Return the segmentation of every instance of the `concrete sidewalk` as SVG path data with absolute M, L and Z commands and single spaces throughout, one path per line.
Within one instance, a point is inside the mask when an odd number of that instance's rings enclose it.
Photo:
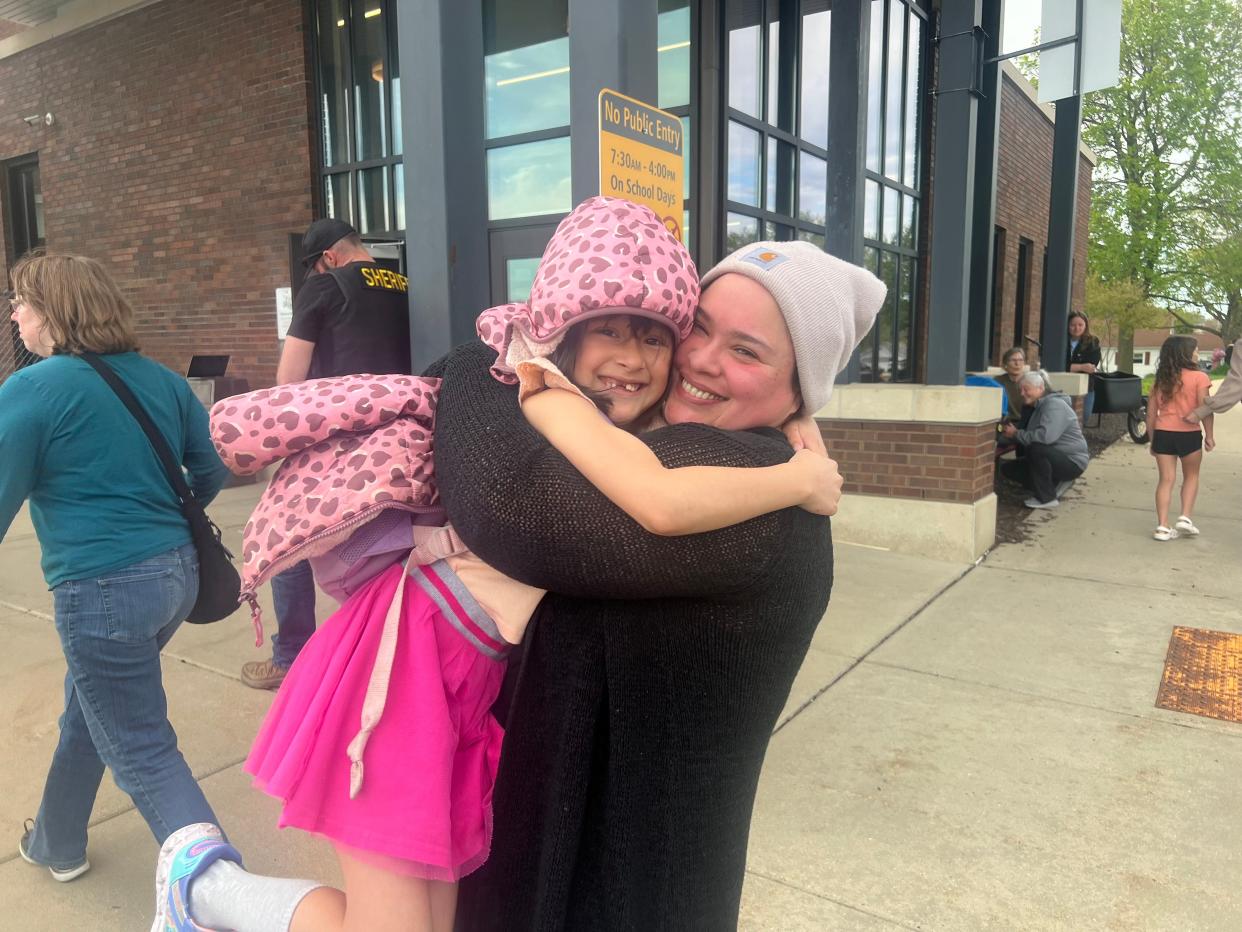
M 1233 841 L 1242 835 L 1242 817 L 1226 794 L 1242 766 L 1242 726 L 1157 710 L 1153 704 L 1173 624 L 1242 631 L 1230 591 L 1242 544 L 1232 520 L 1242 509 L 1242 411 L 1218 419 L 1219 450 L 1208 457 L 1197 518 L 1203 537 L 1160 544 L 1151 540 L 1155 468 L 1146 450 L 1121 440 L 1094 464 L 1057 511 L 1034 514 L 1032 540 L 996 549 L 979 566 L 945 563 L 839 542 L 836 592 L 772 741 L 753 824 L 742 924 L 746 930 L 963 929 L 1237 929 L 1242 923 Z M 95 810 L 89 875 L 62 886 L 15 856 L 21 820 L 34 814 L 55 738 L 64 668 L 38 566 L 38 545 L 23 516 L 0 547 L 0 626 L 7 648 L 0 660 L 0 702 L 12 712 L 0 731 L 0 826 L 8 827 L 10 855 L 0 859 L 0 897 L 6 906 L 5 929 L 138 930 L 150 924 L 156 845 L 128 800 L 107 779 Z M 275 804 L 250 788 L 240 766 L 270 695 L 247 689 L 236 679 L 241 662 L 261 656 L 242 613 L 216 626 L 183 628 L 166 653 L 165 680 L 183 751 L 251 869 L 337 879 L 332 856 L 314 839 L 275 829 Z M 211 510 L 234 542 L 259 490 L 253 487 L 225 492 Z

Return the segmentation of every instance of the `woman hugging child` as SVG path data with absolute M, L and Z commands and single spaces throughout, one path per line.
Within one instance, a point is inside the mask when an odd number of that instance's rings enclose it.
M 284 566 L 314 556 L 320 584 L 345 596 L 342 607 L 316 632 L 288 674 L 245 763 L 258 786 L 283 802 L 280 823 L 329 838 L 346 879 L 344 892 L 307 881 L 250 875 L 217 826 L 203 822 L 177 832 L 160 851 L 155 929 L 227 929 L 254 932 L 384 929 L 451 931 L 458 880 L 486 860 L 491 842 L 491 796 L 503 734 L 490 710 L 500 688 L 506 652 L 517 642 L 544 592 L 507 578 L 469 553 L 442 522 L 430 469 L 435 380 L 398 376 L 354 376 L 264 390 L 213 411 L 213 430 L 224 461 L 251 471 L 286 456 L 247 530 L 246 583 L 250 592 Z M 690 256 L 650 210 L 621 200 L 599 197 L 584 202 L 560 223 L 541 261 L 529 301 L 493 308 L 479 317 L 479 336 L 496 350 L 495 377 L 517 384 L 527 419 L 614 503 L 654 533 L 674 535 L 712 530 L 795 505 L 820 514 L 834 513 L 841 483 L 829 459 L 802 449 L 786 463 L 766 468 L 666 467 L 633 434 L 655 425 L 667 389 L 674 346 L 693 327 L 699 280 Z M 270 439 L 260 427 L 284 417 L 295 435 Z M 320 491 L 328 474 L 340 495 L 339 499 Z

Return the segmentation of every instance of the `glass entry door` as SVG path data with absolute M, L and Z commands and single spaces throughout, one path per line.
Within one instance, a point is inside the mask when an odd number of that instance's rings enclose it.
M 491 267 L 491 298 L 493 305 L 526 301 L 544 250 L 555 229 L 555 225 L 549 224 L 531 227 L 492 230 L 489 235 Z

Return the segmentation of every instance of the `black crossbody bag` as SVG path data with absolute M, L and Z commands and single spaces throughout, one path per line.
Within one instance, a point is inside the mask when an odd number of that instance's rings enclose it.
M 181 510 L 189 525 L 199 561 L 199 587 L 197 599 L 186 620 L 191 623 L 204 624 L 221 620 L 238 609 L 241 580 L 230 553 L 222 542 L 220 529 L 212 522 L 186 482 L 182 469 L 166 441 L 130 389 L 111 367 L 94 353 L 84 353 L 80 355 L 108 384 L 141 427 L 163 467 L 169 482 L 180 501 Z

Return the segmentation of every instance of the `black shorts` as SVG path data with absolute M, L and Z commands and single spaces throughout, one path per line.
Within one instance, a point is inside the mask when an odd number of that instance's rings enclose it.
M 1151 443 L 1153 452 L 1157 454 L 1172 455 L 1181 458 L 1202 450 L 1202 433 L 1198 430 L 1179 431 L 1155 430 Z

